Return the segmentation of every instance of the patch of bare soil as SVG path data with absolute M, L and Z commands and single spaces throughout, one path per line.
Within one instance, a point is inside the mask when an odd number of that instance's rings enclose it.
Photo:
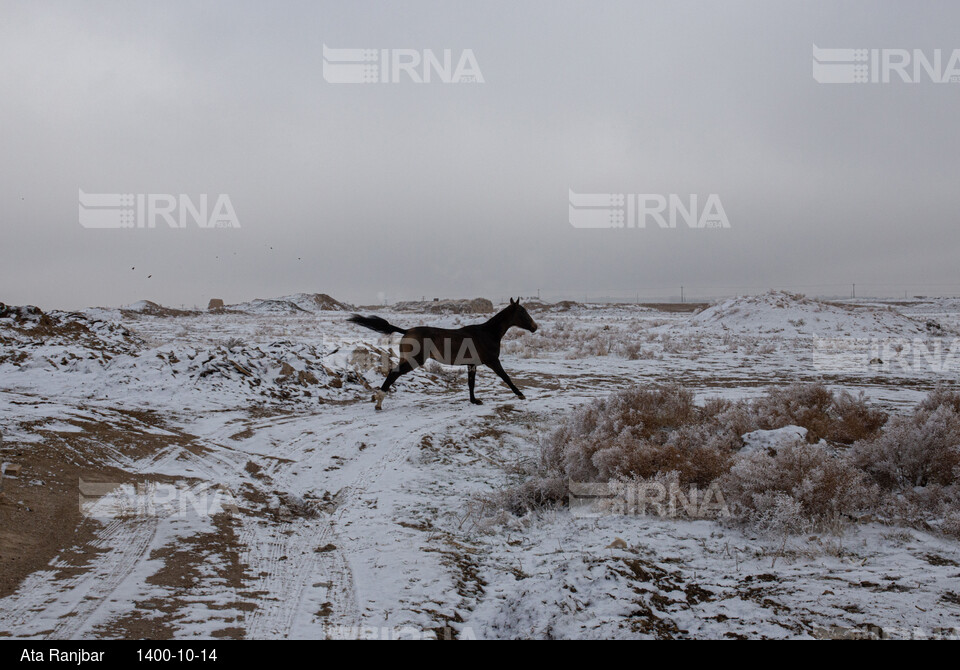
M 450 533 L 441 532 L 433 536 L 440 545 L 424 547 L 422 551 L 440 554 L 442 563 L 450 569 L 454 578 L 454 585 L 460 600 L 459 606 L 450 612 L 442 612 L 432 607 L 424 607 L 419 611 L 432 617 L 434 624 L 430 627 L 436 634 L 438 640 L 449 639 L 456 639 L 458 631 L 449 624 L 464 622 L 460 611 L 470 611 L 483 595 L 488 584 L 480 574 L 479 549 L 457 542 Z M 428 531 L 433 530 L 428 522 L 421 530 Z
M 254 598 L 256 594 L 243 592 L 248 579 L 253 578 L 248 573 L 248 566 L 241 562 L 238 538 L 236 532 L 237 520 L 229 514 L 219 514 L 212 519 L 217 530 L 177 541 L 152 552 L 149 559 L 163 561 L 163 566 L 146 580 L 147 584 L 160 587 L 168 592 L 161 598 L 153 598 L 135 603 L 135 609 L 119 618 L 105 624 L 94 632 L 99 637 L 130 639 L 170 639 L 175 635 L 177 621 L 189 615 L 196 616 L 195 607 L 199 605 L 211 609 L 250 611 L 256 608 L 256 604 L 245 598 Z M 204 592 L 204 584 L 212 580 L 235 590 L 246 599 L 217 606 L 210 603 Z M 243 615 L 223 617 L 224 627 L 210 634 L 219 638 L 239 639 L 244 638 Z
M 196 453 L 202 449 L 191 436 L 167 429 L 155 411 L 120 410 L 108 421 L 66 420 L 81 432 L 43 431 L 44 422 L 22 423 L 21 428 L 31 429 L 42 436 L 42 441 L 25 445 L 14 442 L 6 443 L 0 451 L 0 460 L 21 465 L 19 478 L 5 478 L 3 496 L 0 502 L 0 598 L 11 595 L 27 575 L 48 565 L 61 551 L 61 571 L 64 577 L 85 569 L 94 551 L 92 541 L 100 523 L 83 517 L 80 510 L 80 480 L 90 483 L 105 482 L 121 484 L 144 482 L 146 477 L 133 475 L 118 467 L 118 455 L 141 459 L 175 445 Z M 174 482 L 173 478 L 151 475 L 150 481 Z
M 97 465 L 78 465 L 61 450 L 47 444 L 33 444 L 27 449 L 11 445 L 0 452 L 0 459 L 22 465 L 19 478 L 4 478 L 3 500 L 0 504 L 0 599 L 12 594 L 27 575 L 44 568 L 65 548 L 89 546 L 100 524 L 81 516 L 79 502 L 79 479 L 94 482 L 129 482 L 132 476 L 119 469 Z M 88 557 L 68 551 L 64 557 L 69 565 L 81 570 Z
M 150 410 L 115 409 L 115 414 L 102 420 L 90 420 L 79 418 L 66 419 L 65 422 L 79 428 L 80 432 L 43 431 L 44 422 L 23 425 L 47 436 L 57 439 L 63 448 L 69 451 L 82 463 L 110 465 L 118 465 L 118 456 L 135 460 L 151 456 L 171 447 L 179 447 L 199 456 L 206 450 L 195 441 L 196 437 L 167 426 L 158 412 Z

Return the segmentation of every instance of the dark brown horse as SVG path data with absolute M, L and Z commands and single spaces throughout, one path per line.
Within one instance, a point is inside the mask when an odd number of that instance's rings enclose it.
M 391 325 L 381 317 L 353 315 L 349 321 L 383 334 L 399 333 L 403 336 L 400 343 L 400 363 L 389 372 L 385 381 L 374 397 L 377 410 L 382 409 L 382 401 L 391 385 L 401 376 L 421 366 L 430 358 L 447 365 L 466 365 L 468 370 L 468 383 L 471 403 L 482 404 L 474 392 L 477 365 L 484 364 L 494 371 L 520 399 L 525 399 L 524 395 L 514 384 L 503 368 L 499 360 L 501 341 L 506 332 L 514 325 L 534 333 L 538 327 L 517 298 L 516 302 L 511 298 L 508 306 L 484 323 L 466 326 L 458 329 L 446 329 L 422 326 L 409 329 L 404 329 Z

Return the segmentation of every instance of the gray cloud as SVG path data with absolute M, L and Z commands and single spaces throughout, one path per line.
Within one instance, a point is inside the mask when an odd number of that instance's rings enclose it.
M 811 46 L 953 50 L 960 9 L 955 4 L 702 2 L 282 3 L 134 3 L 4 2 L 0 38 L 0 301 L 62 307 L 125 303 L 144 298 L 175 305 L 317 290 L 360 303 L 425 295 L 503 297 L 509 294 L 667 296 L 684 283 L 695 296 L 767 286 L 807 287 L 810 293 L 835 292 L 854 281 L 875 293 L 960 291 L 955 268 L 960 140 L 956 125 L 960 84 L 820 85 L 811 77 Z M 240 230 L 84 230 L 77 223 L 77 188 L 90 192 L 229 193 L 242 226 Z M 567 192 L 719 193 L 731 224 L 728 230 L 576 230 L 567 223 Z M 322 46 L 474 50 L 485 84 L 331 85 L 322 78 Z

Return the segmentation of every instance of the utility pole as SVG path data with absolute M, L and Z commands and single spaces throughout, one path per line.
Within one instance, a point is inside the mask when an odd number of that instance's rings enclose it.
M 680 291 L 681 289 L 681 303 L 684 303 L 684 288 L 681 284 Z
M 856 297 L 855 288 L 856 286 L 854 282 L 852 285 L 852 298 L 856 299 L 854 298 Z

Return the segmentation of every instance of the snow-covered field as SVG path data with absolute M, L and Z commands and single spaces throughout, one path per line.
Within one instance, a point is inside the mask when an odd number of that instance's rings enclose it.
M 249 638 L 428 637 L 489 638 L 728 637 L 952 636 L 960 629 L 960 545 L 930 530 L 861 522 L 841 531 L 785 539 L 714 521 L 619 515 L 581 517 L 564 507 L 520 516 L 490 516 L 482 501 L 519 481 L 524 464 L 540 458 L 539 439 L 579 406 L 629 386 L 679 382 L 702 400 L 710 397 L 749 398 L 790 382 L 824 380 L 831 388 L 855 390 L 892 414 L 912 406 L 937 384 L 957 384 L 960 305 L 956 300 L 911 301 L 897 304 L 831 303 L 773 293 L 721 302 L 697 314 L 624 306 L 575 306 L 534 311 L 538 332 L 511 331 L 503 342 L 503 366 L 528 398 L 521 402 L 485 367 L 478 372 L 479 407 L 467 401 L 466 375 L 458 369 L 429 366 L 400 379 L 378 413 L 369 401 L 392 345 L 345 321 L 346 312 L 318 310 L 310 299 L 257 301 L 216 313 L 156 314 L 147 305 L 44 315 L 0 312 L 0 458 L 23 466 L 19 478 L 7 478 L 0 508 L 0 565 L 11 573 L 0 584 L 0 638 L 241 637 Z M 485 315 L 396 312 L 377 312 L 402 327 L 425 324 L 449 327 L 482 321 Z M 55 503 L 73 517 L 53 515 Z

